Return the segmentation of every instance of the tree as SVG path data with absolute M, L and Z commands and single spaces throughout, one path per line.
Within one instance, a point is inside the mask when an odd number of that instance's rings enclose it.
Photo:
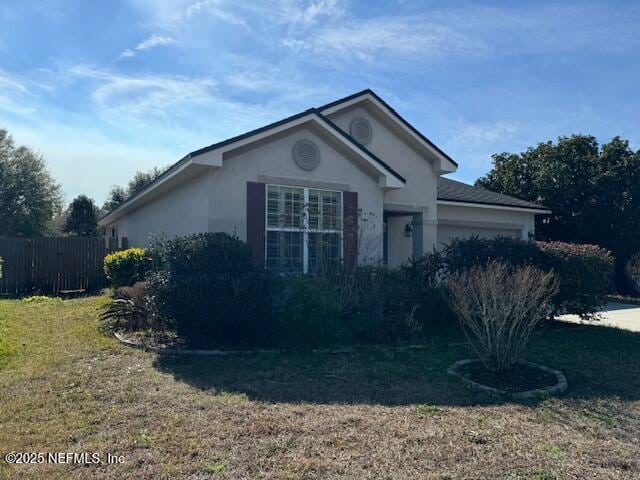
M 137 171 L 132 179 L 128 183 L 126 187 L 114 185 L 111 190 L 103 206 L 103 210 L 110 211 L 114 209 L 126 200 L 140 191 L 161 175 L 166 169 L 162 169 L 155 167 L 146 172 Z
M 0 128 L 0 235 L 29 237 L 42 236 L 49 232 L 51 219 L 61 206 L 60 186 L 52 178 L 48 172 L 42 155 L 24 146 L 16 146 L 12 138 L 6 130 Z
M 536 233 L 540 239 L 596 244 L 611 250 L 616 257 L 617 281 L 620 290 L 625 291 L 628 287 L 624 269 L 625 263 L 635 251 L 640 237 L 640 151 L 633 152 L 629 147 L 629 142 L 618 137 L 599 147 L 595 137 L 583 135 L 573 135 L 569 137 L 560 137 L 556 143 L 551 142 L 541 143 L 518 154 L 505 153 L 493 155 L 493 170 L 477 181 L 478 185 L 496 191 L 546 205 L 554 212 L 549 217 L 537 217 Z
M 77 236 L 88 237 L 93 236 L 97 236 L 98 232 L 97 227 L 98 209 L 92 199 L 84 195 L 80 195 L 73 200 L 69 206 L 66 218 L 62 228 L 64 232 Z

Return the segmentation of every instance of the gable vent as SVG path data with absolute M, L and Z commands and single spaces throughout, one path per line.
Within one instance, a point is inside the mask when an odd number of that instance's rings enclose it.
M 314 170 L 318 165 L 320 161 L 320 153 L 319 149 L 315 143 L 307 139 L 303 139 L 298 141 L 294 144 L 292 152 L 294 160 L 301 169 L 308 171 Z
M 372 137 L 373 132 L 372 127 L 368 120 L 360 117 L 355 117 L 352 121 L 350 125 L 350 134 L 356 141 L 362 145 L 365 145 L 369 143 Z

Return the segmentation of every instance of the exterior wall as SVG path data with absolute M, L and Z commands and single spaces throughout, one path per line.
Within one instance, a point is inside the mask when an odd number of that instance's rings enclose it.
M 367 226 L 362 229 L 362 249 L 360 261 L 365 261 L 363 256 L 365 252 L 372 263 L 382 260 L 382 217 L 384 192 L 379 188 L 377 179 L 370 176 L 354 163 L 342 155 L 319 134 L 309 129 L 302 129 L 225 157 L 222 168 L 207 171 L 107 226 L 107 234 L 113 225 L 117 225 L 119 237 L 128 237 L 130 246 L 146 246 L 151 234 L 162 234 L 168 238 L 191 233 L 209 231 L 221 231 L 236 235 L 242 240 L 246 240 L 246 187 L 247 182 L 314 187 L 330 190 L 358 192 L 358 207 L 368 219 Z M 312 140 L 319 146 L 321 159 L 317 168 L 311 172 L 300 169 L 292 158 L 292 147 L 295 142 L 303 138 Z
M 449 205 L 439 205 L 438 230 L 438 249 L 455 237 L 468 237 L 474 234 L 486 238 L 502 235 L 512 236 L 526 240 L 529 239 L 529 233 L 535 233 L 535 214 L 532 212 L 514 211 L 488 207 L 476 207 Z
M 208 225 L 209 195 L 211 188 L 211 172 L 206 172 L 200 176 L 190 179 L 162 196 L 144 205 L 105 227 L 109 237 L 112 227 L 117 227 L 119 239 L 126 237 L 130 246 L 146 247 L 154 237 L 167 238 L 205 231 Z
M 423 213 L 422 225 L 423 251 L 430 251 L 436 244 L 438 210 L 437 199 L 437 177 L 430 162 L 415 151 L 367 110 L 360 106 L 338 112 L 330 119 L 343 130 L 348 132 L 351 121 L 358 116 L 370 121 L 373 131 L 372 139 L 366 147 L 385 162 L 406 179 L 406 184 L 402 189 L 386 191 L 384 201 L 387 209 L 392 209 L 396 211 L 415 210 Z M 397 255 L 403 255 L 404 251 L 399 251 Z M 393 248 L 390 241 L 389 248 Z
M 214 173 L 210 208 L 209 231 L 236 231 L 241 240 L 245 240 L 246 230 L 246 182 L 250 181 L 284 185 L 294 185 L 358 192 L 358 208 L 370 219 L 366 228 L 362 228 L 362 248 L 360 261 L 364 261 L 364 253 L 371 257 L 371 261 L 379 261 L 382 257 L 382 228 L 383 192 L 379 187 L 376 179 L 369 176 L 350 160 L 346 158 L 318 134 L 308 129 L 304 129 L 225 159 L 223 167 Z M 295 142 L 303 138 L 312 140 L 319 146 L 321 159 L 317 168 L 311 172 L 300 169 L 292 158 L 292 148 Z
M 385 203 L 400 204 L 429 207 L 433 211 L 437 211 L 437 177 L 434 173 L 431 163 L 422 157 L 380 122 L 365 109 L 360 107 L 339 112 L 330 119 L 348 134 L 351 121 L 357 117 L 365 118 L 371 123 L 373 130 L 371 141 L 365 147 L 371 151 L 406 179 L 406 184 L 402 189 L 388 191 L 385 196 Z

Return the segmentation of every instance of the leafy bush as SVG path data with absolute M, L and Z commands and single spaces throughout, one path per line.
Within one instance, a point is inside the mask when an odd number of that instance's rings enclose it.
M 606 297 L 612 285 L 613 265 L 613 258 L 607 250 L 597 246 L 564 243 L 560 242 L 531 242 L 505 237 L 486 239 L 473 237 L 466 239 L 455 239 L 442 252 L 446 273 L 458 273 L 476 266 L 483 266 L 493 261 L 499 261 L 514 267 L 532 265 L 544 271 L 554 271 L 559 287 L 553 301 L 556 313 L 571 313 L 580 315 L 585 318 L 592 316 L 606 301 Z
M 279 316 L 278 338 L 288 346 L 317 346 L 330 344 L 340 340 L 340 319 L 341 309 L 339 295 L 335 288 L 325 279 L 316 277 L 293 277 L 286 280 L 281 300 L 282 306 Z
M 344 341 L 363 343 L 386 343 L 410 339 L 420 333 L 421 327 L 415 315 L 420 306 L 420 300 L 417 296 L 417 290 L 402 271 L 373 266 L 360 266 L 362 267 L 333 269 L 324 277 L 338 291 L 344 327 Z
M 113 326 L 119 329 L 130 330 L 139 330 L 149 328 L 160 329 L 162 326 L 153 312 L 153 308 L 148 298 L 147 285 L 145 282 L 136 282 L 132 287 L 119 287 L 114 293 L 114 297 L 105 304 L 101 319 L 113 322 Z
M 253 271 L 252 252 L 249 246 L 237 238 L 221 232 L 215 233 L 200 233 L 177 238 L 163 242 L 153 246 L 150 253 L 154 262 L 154 269 L 163 270 L 175 275 L 213 274 L 220 273 L 244 273 Z
M 273 326 L 272 312 L 273 292 L 278 291 L 279 279 L 253 266 L 249 247 L 238 239 L 223 233 L 204 233 L 174 239 L 155 246 L 152 252 L 155 270 L 148 278 L 150 299 L 159 316 L 173 324 L 179 336 L 192 346 L 244 346 L 261 345 L 273 341 Z
M 449 273 L 461 272 L 475 266 L 485 265 L 492 261 L 500 261 L 515 267 L 525 265 L 540 265 L 545 257 L 535 243 L 509 237 L 501 236 L 490 238 L 480 238 L 476 235 L 469 238 L 455 238 L 443 249 L 442 256 L 445 270 Z
M 626 264 L 625 271 L 628 277 L 636 289 L 637 292 L 640 293 L 640 252 L 632 257 Z
M 131 286 L 137 282 L 144 281 L 145 275 L 151 266 L 149 257 L 143 248 L 131 248 L 119 251 L 107 255 L 104 260 L 104 272 L 114 288 L 126 286 Z
M 422 326 L 423 330 L 427 327 L 438 325 L 448 325 L 454 320 L 448 301 L 448 292 L 442 282 L 445 276 L 446 268 L 443 255 L 439 252 L 434 251 L 410 262 L 402 267 L 401 272 L 406 281 L 407 294 L 411 297 L 415 305 L 415 318 Z
M 553 270 L 558 281 L 559 287 L 553 301 L 555 313 L 572 313 L 587 318 L 594 315 L 602 305 L 606 304 L 607 296 L 613 286 L 614 260 L 610 252 L 602 247 L 592 245 L 574 244 L 559 242 L 537 242 L 536 246 L 545 254 L 539 268 L 548 271 Z
M 492 371 L 502 372 L 508 369 L 518 361 L 527 343 L 533 328 L 550 313 L 549 302 L 555 291 L 555 287 L 552 273 L 545 273 L 531 266 L 514 267 L 492 260 L 485 265 L 473 267 L 466 271 L 453 273 L 448 279 L 448 287 L 451 293 L 451 305 L 459 320 L 465 334 L 472 347 L 486 368 Z

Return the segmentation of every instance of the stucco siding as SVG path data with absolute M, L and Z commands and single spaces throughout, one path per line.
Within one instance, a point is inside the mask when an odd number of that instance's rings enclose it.
M 161 234 L 168 238 L 196 232 L 221 231 L 236 235 L 242 240 L 246 240 L 246 182 L 260 182 L 271 184 L 303 186 L 333 190 L 358 192 L 358 207 L 369 220 L 362 230 L 361 246 L 372 262 L 382 259 L 382 217 L 384 192 L 379 188 L 377 178 L 364 171 L 355 159 L 351 160 L 320 133 L 306 128 L 227 154 L 224 158 L 222 168 L 209 170 L 127 215 L 107 227 L 117 225 L 120 237 L 128 237 L 130 245 L 146 245 L 152 234 Z M 303 138 L 313 140 L 320 149 L 320 163 L 314 171 L 301 170 L 292 158 L 292 149 L 295 142 Z
M 450 239 L 456 237 L 468 237 L 472 235 L 477 235 L 483 238 L 493 237 L 499 235 L 505 235 L 527 240 L 530 233 L 534 234 L 535 222 L 535 216 L 533 212 L 514 211 L 486 206 L 478 207 L 447 205 L 440 204 L 438 208 L 438 245 L 440 249 L 443 244 L 449 243 Z
M 209 204 L 209 194 L 211 182 L 211 175 L 209 171 L 204 173 L 181 184 L 153 201 L 142 206 L 112 223 L 107 225 L 107 235 L 113 227 L 117 227 L 119 238 L 127 237 L 130 246 L 146 247 L 154 237 L 169 238 L 199 232 L 206 231 L 207 227 Z
M 228 156 L 224 161 L 223 168 L 216 171 L 213 178 L 213 191 L 211 197 L 209 231 L 235 231 L 241 240 L 245 240 L 246 232 L 246 182 L 250 181 L 286 185 L 296 185 L 357 192 L 359 208 L 372 219 L 364 230 L 362 242 L 371 256 L 378 260 L 382 257 L 382 218 L 383 192 L 378 186 L 377 179 L 370 176 L 352 161 L 339 152 L 320 134 L 309 129 L 303 129 L 248 150 Z M 320 163 L 314 171 L 306 171 L 299 168 L 292 158 L 292 150 L 294 143 L 301 139 L 310 139 L 316 143 L 320 151 Z
M 437 178 L 429 161 L 422 157 L 363 107 L 357 107 L 339 112 L 331 117 L 332 121 L 347 133 L 352 120 L 357 117 L 362 117 L 369 121 L 373 129 L 373 135 L 366 147 L 406 179 L 406 185 L 401 189 L 388 191 L 385 196 L 385 203 L 392 203 L 424 206 L 435 212 L 436 210 L 437 186 Z

